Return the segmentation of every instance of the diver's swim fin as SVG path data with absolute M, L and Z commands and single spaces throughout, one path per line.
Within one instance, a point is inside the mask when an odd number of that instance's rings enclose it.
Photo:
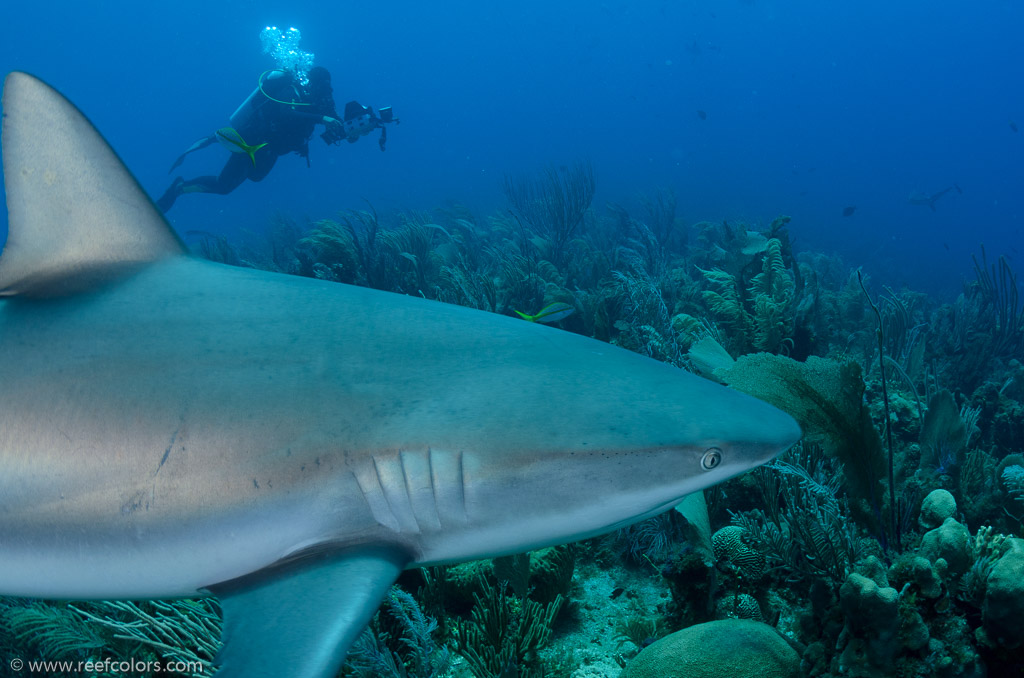
M 200 139 L 195 142 L 182 154 L 177 158 L 168 171 L 168 174 L 172 173 L 175 169 L 181 165 L 185 159 L 187 155 L 195 151 L 200 150 L 214 143 L 217 139 L 215 135 L 210 135 Z

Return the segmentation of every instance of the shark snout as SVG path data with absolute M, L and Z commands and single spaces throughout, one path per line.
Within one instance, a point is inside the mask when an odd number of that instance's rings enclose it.
M 768 462 L 787 450 L 799 441 L 802 436 L 802 431 L 796 420 L 788 414 L 770 405 L 765 405 L 766 412 L 756 413 L 757 434 L 752 443 L 759 464 Z

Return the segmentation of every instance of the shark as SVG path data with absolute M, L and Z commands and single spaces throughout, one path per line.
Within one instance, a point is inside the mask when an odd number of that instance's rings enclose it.
M 333 675 L 403 569 L 510 554 L 594 536 L 665 511 L 692 494 L 766 462 L 796 442 L 802 433 L 792 417 L 759 400 L 623 349 L 538 323 L 382 291 L 211 263 L 192 256 L 100 133 L 74 105 L 42 80 L 14 71 L 4 82 L 2 140 L 9 233 L 0 264 L 0 595 L 56 599 L 122 599 L 218 596 L 223 615 L 222 649 L 216 659 L 219 678 L 278 676 L 325 678 Z
M 937 211 L 935 205 L 938 200 L 951 191 L 955 190 L 960 194 L 964 193 L 957 183 L 932 194 L 917 192 L 911 194 L 908 198 L 909 204 L 916 205 L 927 205 L 933 212 Z

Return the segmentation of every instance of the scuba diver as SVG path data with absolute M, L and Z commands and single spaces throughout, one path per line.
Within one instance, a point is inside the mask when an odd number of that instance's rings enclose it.
M 261 74 L 257 87 L 229 119 L 231 125 L 197 141 L 176 160 L 169 172 L 181 165 L 187 155 L 218 142 L 233 152 L 218 176 L 204 176 L 188 179 L 178 176 L 155 204 L 166 213 L 180 196 L 187 193 L 211 193 L 223 195 L 230 193 L 247 179 L 258 183 L 268 175 L 279 157 L 293 152 L 305 158 L 309 167 L 309 141 L 318 123 L 326 126 L 321 138 L 330 146 L 344 139 L 352 143 L 377 128 L 382 130 L 379 145 L 383 152 L 386 141 L 386 123 L 395 122 L 390 108 L 381 108 L 378 115 L 370 108 L 353 101 L 346 105 L 343 119 L 336 113 L 330 74 L 326 68 L 317 66 L 309 69 L 306 84 L 292 69 L 274 69 Z

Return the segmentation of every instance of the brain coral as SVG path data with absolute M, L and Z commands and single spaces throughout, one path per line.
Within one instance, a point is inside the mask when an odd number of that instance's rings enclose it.
M 751 677 L 762 678 L 795 678 L 799 676 L 800 656 L 773 627 L 762 623 L 746 620 L 727 619 L 694 625 L 672 634 L 650 645 L 627 665 L 619 678 L 721 678 L 725 676 L 733 678 Z
M 743 576 L 755 581 L 761 577 L 765 569 L 765 559 L 762 553 L 748 545 L 743 538 L 745 532 L 744 528 L 737 526 L 727 526 L 717 531 L 712 537 L 712 544 L 714 555 L 717 560 L 727 559 L 734 564 Z
M 762 612 L 758 601 L 751 595 L 744 593 L 737 593 L 739 594 L 725 596 L 718 601 L 716 608 L 717 616 L 722 619 L 726 618 L 745 619 L 761 622 L 764 621 Z

